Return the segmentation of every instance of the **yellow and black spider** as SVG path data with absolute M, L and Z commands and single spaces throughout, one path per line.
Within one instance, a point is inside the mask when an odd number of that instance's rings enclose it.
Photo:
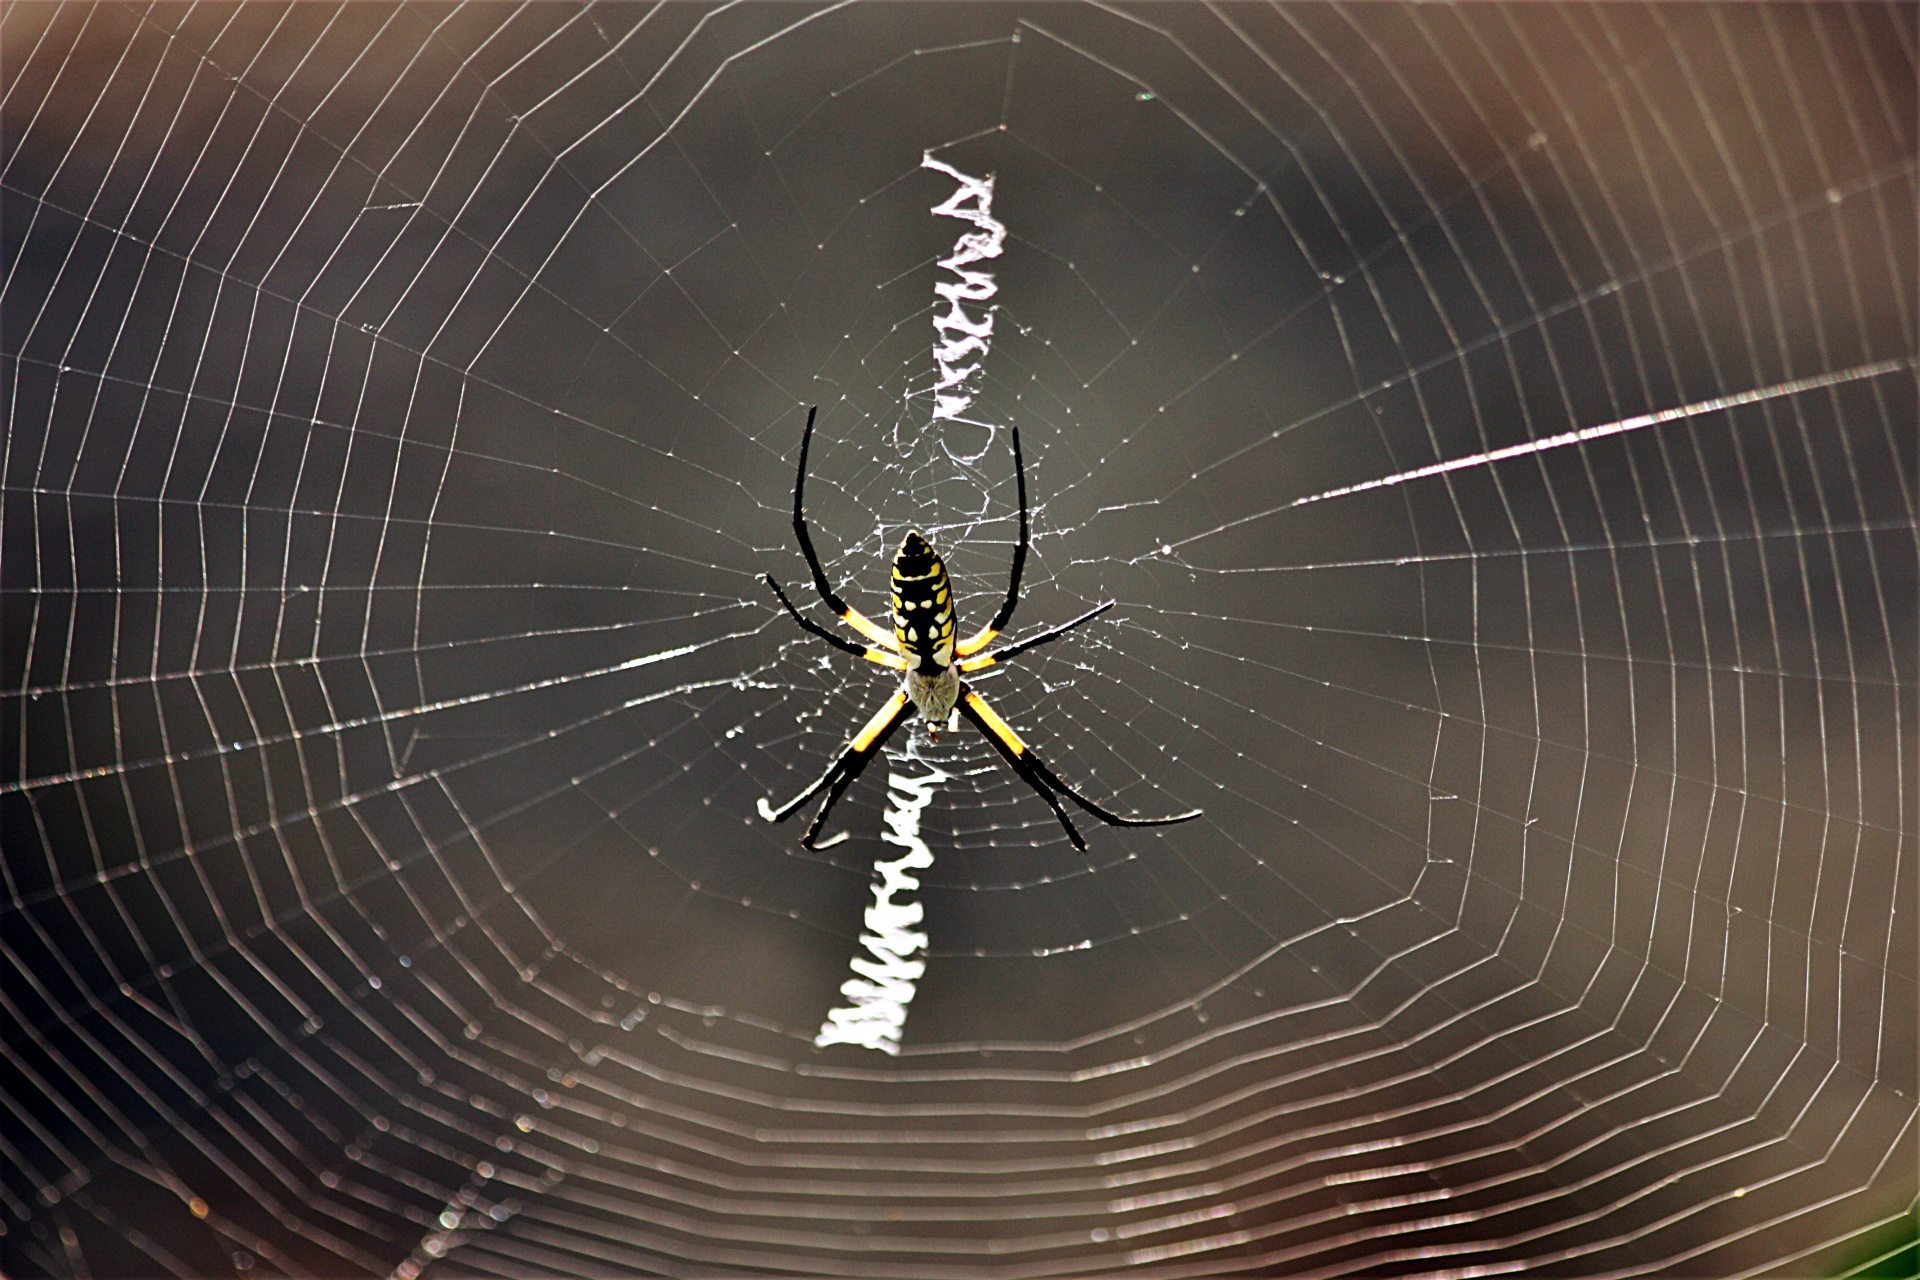
M 1113 607 L 1111 600 L 1068 622 L 986 654 L 981 652 L 1000 634 L 1016 608 L 1030 533 L 1018 426 L 1010 428 L 1019 500 L 1019 538 L 1014 550 L 1008 593 L 993 621 L 970 638 L 955 644 L 956 626 L 950 579 L 941 557 L 917 530 L 906 533 L 892 566 L 893 633 L 889 633 L 848 605 L 833 589 L 817 557 L 805 519 L 804 488 L 816 407 L 810 409 L 802 439 L 794 497 L 793 528 L 822 601 L 871 644 L 856 644 L 803 617 L 771 573 L 765 579 L 787 611 L 802 628 L 850 654 L 904 673 L 903 683 L 814 784 L 777 810 L 761 798 L 758 811 L 769 821 L 782 822 L 824 788 L 827 795 L 801 843 L 811 849 L 831 808 L 906 718 L 909 705 L 917 707 L 931 726 L 950 725 L 954 716 L 964 716 L 989 739 L 1003 759 L 1047 803 L 1077 849 L 1084 851 L 1087 845 L 1059 801 L 1062 796 L 1111 826 L 1136 827 L 1167 825 L 1197 818 L 1200 810 L 1159 818 L 1124 818 L 1087 799 L 1057 777 L 960 676 L 996 664 L 1059 637 Z

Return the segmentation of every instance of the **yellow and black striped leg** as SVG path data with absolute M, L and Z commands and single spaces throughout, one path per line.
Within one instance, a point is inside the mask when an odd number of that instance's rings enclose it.
M 825 629 L 802 615 L 772 575 L 764 574 L 764 579 L 774 592 L 782 605 L 800 627 L 847 653 L 895 670 L 904 670 L 908 664 L 904 658 L 895 653 L 869 646 L 858 645 Z
M 881 649 L 897 651 L 899 646 L 893 636 L 847 604 L 834 589 L 820 562 L 812 541 L 805 515 L 804 492 L 811 436 L 817 411 L 815 405 L 809 411 L 801 443 L 794 495 L 792 525 L 816 589 L 825 604 L 847 624 Z M 782 594 L 783 602 L 798 619 L 798 614 Z
M 1087 845 L 1044 777 L 1034 770 L 1031 752 L 1013 730 L 977 694 L 963 685 L 956 710 L 983 733 L 1007 763 L 1049 806 L 1076 849 L 1085 852 Z
M 1087 847 L 1056 798 L 1064 797 L 1109 825 L 1125 827 L 1145 827 L 1176 824 L 1199 817 L 1203 811 L 1197 809 L 1180 814 L 1153 818 L 1131 818 L 1118 815 L 1083 796 L 1053 773 L 975 691 L 963 684 L 958 707 L 962 714 L 985 734 L 1008 763 L 1051 807 L 1077 848 L 1083 850 Z
M 1109 601 L 1067 622 L 1016 642 L 995 651 L 966 659 L 957 664 L 963 673 L 975 671 L 1010 659 L 1022 653 L 1061 637 L 1074 629 L 1113 608 L 1116 602 Z
M 857 657 L 865 656 L 867 649 L 833 633 L 802 615 L 772 575 L 766 573 L 763 578 L 773 590 L 782 605 L 798 625 L 808 632 L 842 650 Z
M 803 792 L 777 810 L 769 806 L 764 798 L 759 801 L 760 816 L 772 822 L 784 821 L 823 789 L 827 791 L 826 798 L 801 841 L 802 847 L 811 848 L 833 805 L 860 774 L 906 717 L 910 705 L 904 690 L 895 693 L 852 740 L 824 774 Z

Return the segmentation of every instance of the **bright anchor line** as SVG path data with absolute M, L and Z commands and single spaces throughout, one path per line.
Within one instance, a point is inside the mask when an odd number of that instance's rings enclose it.
M 1630 432 L 1676 420 L 1775 399 L 1913 368 L 1917 358 L 1906 356 L 1804 377 L 1576 430 L 1424 466 L 1390 476 L 1340 487 L 1295 500 L 1282 509 L 1291 509 L 1339 497 L 1405 484 L 1411 481 Z

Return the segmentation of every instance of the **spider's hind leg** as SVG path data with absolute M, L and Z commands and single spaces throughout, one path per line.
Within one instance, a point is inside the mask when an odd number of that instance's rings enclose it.
M 1031 752 L 1012 730 L 978 695 L 963 685 L 961 698 L 954 710 L 979 729 L 1005 761 L 1048 805 L 1075 848 L 1084 853 L 1087 849 L 1086 843 L 1043 775 L 1034 771 Z
M 909 705 L 905 691 L 896 691 L 848 745 L 818 780 L 789 802 L 774 810 L 763 797 L 758 806 L 761 816 L 771 822 L 783 822 L 823 789 L 827 792 L 826 798 L 801 841 L 803 847 L 811 849 L 832 807 L 881 749 L 905 718 Z
M 986 736 L 1006 762 L 1047 802 L 1077 848 L 1084 851 L 1087 847 L 1057 798 L 1063 796 L 1109 825 L 1125 827 L 1144 827 L 1176 824 L 1201 816 L 1201 810 L 1157 818 L 1129 818 L 1116 814 L 1081 795 L 1052 772 L 1032 751 L 1003 719 L 974 691 L 963 684 L 958 710 Z

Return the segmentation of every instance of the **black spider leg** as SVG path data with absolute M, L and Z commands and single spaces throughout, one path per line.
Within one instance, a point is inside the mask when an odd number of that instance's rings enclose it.
M 1015 463 L 1019 514 L 1019 533 L 1011 563 L 1008 591 L 998 612 L 985 628 L 957 646 L 955 655 L 970 656 L 984 648 L 1006 627 L 1018 604 L 1025 559 L 1029 550 L 1030 530 L 1027 494 L 1024 477 L 1024 465 L 1017 424 L 1009 424 Z
M 963 683 L 956 709 L 985 736 L 1006 763 L 1047 803 L 1076 849 L 1085 853 L 1088 846 L 1044 777 L 1032 769 L 1031 753 L 1016 736 L 1011 743 L 974 707 L 973 699 L 977 696 Z
M 850 608 L 832 587 L 819 560 L 811 538 L 804 510 L 804 487 L 808 470 L 808 454 L 818 406 L 810 407 L 801 443 L 795 488 L 792 524 L 818 593 L 826 604 L 837 613 L 843 616 L 850 612 Z
M 805 516 L 804 493 L 811 436 L 817 412 L 816 407 L 810 408 L 802 439 L 794 493 L 793 526 L 817 592 L 825 604 L 837 612 L 841 621 L 868 639 L 872 647 L 853 646 L 805 620 L 771 575 L 765 575 L 786 609 L 804 629 L 833 643 L 848 653 L 882 662 L 882 665 L 897 665 L 879 658 L 881 654 L 898 654 L 898 646 L 893 636 L 847 604 L 833 588 L 818 557 Z
M 1152 827 L 1178 824 L 1198 818 L 1205 811 L 1196 809 L 1173 815 L 1152 818 L 1126 817 L 1113 813 L 1087 798 L 1053 774 L 1042 762 L 1032 758 L 1029 751 L 1030 763 L 1043 778 L 1062 795 L 1109 825 L 1124 827 Z
M 1008 660 L 1038 646 L 1055 640 L 1114 607 L 1116 602 L 1108 601 L 1067 622 L 993 651 L 959 661 L 961 671 L 973 671 Z
M 995 632 L 1003 631 L 1012 617 L 1018 602 L 1025 559 L 1028 553 L 1030 536 L 1027 494 L 1024 478 L 1024 467 L 1017 422 L 1009 423 L 1015 464 L 1019 514 L 1019 534 L 1011 564 L 1008 593 L 998 613 L 989 625 L 989 629 Z
M 863 771 L 905 719 L 911 705 L 904 691 L 896 691 L 868 723 L 851 741 L 822 776 L 797 796 L 776 810 L 761 800 L 760 811 L 763 817 L 774 822 L 783 822 L 824 788 L 827 792 L 826 798 L 801 841 L 802 846 L 810 849 L 834 804 Z
M 771 574 L 764 574 L 764 578 L 792 618 L 807 632 L 825 640 L 836 647 L 856 657 L 866 657 L 868 648 L 857 644 L 829 631 L 801 614 L 788 597 L 780 585 Z
M 1125 817 L 1108 810 L 1087 798 L 1055 775 L 970 686 L 963 684 L 958 707 L 962 714 L 986 735 L 1007 762 L 1051 807 L 1077 848 L 1085 851 L 1086 845 L 1058 802 L 1057 796 L 1063 796 L 1109 825 L 1124 827 L 1146 827 L 1170 825 L 1191 820 L 1203 814 L 1198 809 L 1175 815 L 1152 818 Z

